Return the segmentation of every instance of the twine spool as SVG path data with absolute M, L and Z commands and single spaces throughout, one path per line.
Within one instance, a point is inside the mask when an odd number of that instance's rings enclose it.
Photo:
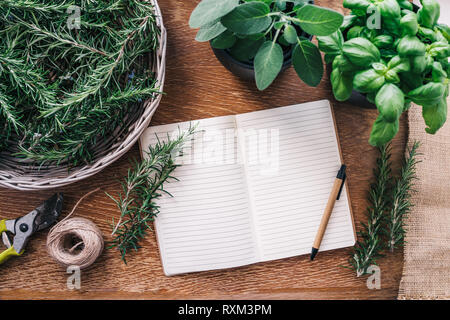
M 70 214 L 53 227 L 50 231 L 47 238 L 47 248 L 49 255 L 59 263 L 65 267 L 72 266 L 78 266 L 82 269 L 86 268 L 93 264 L 100 255 L 104 247 L 104 243 L 101 231 L 93 222 L 87 219 L 79 217 L 69 218 L 73 213 L 80 202 L 86 197 L 100 189 L 96 189 L 83 196 L 77 203 L 72 210 Z

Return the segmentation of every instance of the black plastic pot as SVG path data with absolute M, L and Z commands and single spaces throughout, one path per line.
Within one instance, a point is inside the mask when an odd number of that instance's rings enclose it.
M 221 62 L 223 66 L 235 75 L 244 80 L 249 81 L 254 81 L 255 77 L 254 66 L 252 62 L 247 63 L 238 60 L 233 57 L 227 49 L 218 49 L 211 47 L 217 59 Z M 284 61 L 280 72 L 284 71 L 290 67 L 292 63 L 292 49 L 284 53 Z M 312 40 L 312 36 L 305 33 L 301 35 Z M 314 0 L 310 0 L 309 3 L 314 4 Z
M 211 47 L 217 59 L 221 62 L 223 66 L 235 75 L 240 78 L 247 81 L 254 81 L 255 77 L 254 65 L 249 63 L 245 63 L 240 61 L 236 59 L 230 54 L 228 50 L 218 49 Z M 284 61 L 282 67 L 281 72 L 287 69 L 291 66 L 292 62 L 292 50 L 284 54 Z

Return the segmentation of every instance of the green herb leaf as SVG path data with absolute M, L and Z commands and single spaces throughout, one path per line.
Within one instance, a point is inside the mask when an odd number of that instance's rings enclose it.
M 417 104 L 422 105 L 429 105 L 438 103 L 444 96 L 446 90 L 446 86 L 441 83 L 430 82 L 413 90 L 408 93 L 407 97 L 411 100 Z
M 291 25 L 286 25 L 284 31 L 284 35 L 283 33 L 284 38 L 288 43 L 293 44 L 297 43 L 297 38 L 298 38 L 296 29 Z
M 375 101 L 377 107 L 384 120 L 391 123 L 397 121 L 402 113 L 405 103 L 405 98 L 403 92 L 396 85 L 392 84 L 385 84 L 379 91 L 376 96 Z
M 408 35 L 404 37 L 403 37 L 399 43 L 397 48 L 399 55 L 403 57 L 408 56 L 419 56 L 424 55 L 426 51 L 426 47 L 424 43 L 419 40 L 416 36 L 412 35 Z
M 209 41 L 215 38 L 224 32 L 227 29 L 221 24 L 220 20 L 216 20 L 201 27 L 196 36 L 196 41 L 203 42 Z
M 336 32 L 328 36 L 319 36 L 317 37 L 319 49 L 323 52 L 325 53 L 339 55 L 337 54 L 341 54 L 344 41 L 342 33 L 339 29 Z
M 377 47 L 368 40 L 362 37 L 358 37 L 350 40 L 344 43 L 343 48 L 343 52 L 348 59 L 354 64 L 362 67 L 366 67 L 380 60 L 380 52 Z
M 377 146 L 379 147 L 384 145 L 393 139 L 399 130 L 399 119 L 393 122 L 389 122 L 385 120 L 381 114 L 377 118 L 373 126 L 369 142 L 373 146 Z
M 313 35 L 322 36 L 326 36 L 331 34 L 337 31 L 342 24 L 343 20 L 343 15 L 336 11 L 330 9 L 307 4 L 300 8 L 297 12 L 297 16 L 298 20 L 295 20 L 306 33 Z
M 371 68 L 371 69 L 359 72 L 355 76 L 353 83 L 355 89 L 363 93 L 367 93 L 374 92 L 378 91 L 385 83 L 385 79 L 384 75 L 379 73 L 375 70 Z
M 393 19 L 400 18 L 401 9 L 397 1 L 398 0 L 384 0 L 380 2 L 378 2 L 378 6 L 380 10 L 381 16 L 382 16 L 387 19 Z
M 246 39 L 238 39 L 234 45 L 230 49 L 230 54 L 239 61 L 246 62 L 254 58 L 259 49 L 264 42 L 264 38 L 260 38 L 256 40 Z
M 353 89 L 353 75 L 350 73 L 344 73 L 338 69 L 334 69 L 331 74 L 330 78 L 335 98 L 339 101 L 345 101 L 349 99 L 352 93 Z
M 237 37 L 231 32 L 227 30 L 221 34 L 217 37 L 211 41 L 211 45 L 213 48 L 220 49 L 227 49 L 232 47 L 235 43 L 237 41 Z
M 422 6 L 423 7 L 419 9 L 418 14 L 418 18 L 420 25 L 424 26 L 424 27 L 432 29 L 436 24 L 438 21 L 440 14 L 440 7 L 439 3 L 435 0 L 421 0 Z
M 414 13 L 409 13 L 407 14 L 401 18 L 400 23 L 402 30 L 403 34 L 406 35 L 411 35 L 415 36 L 417 33 L 419 29 L 419 27 L 417 19 L 417 15 Z
M 262 91 L 268 87 L 272 83 L 279 73 L 282 67 L 283 63 L 283 51 L 280 45 L 271 41 L 265 41 L 254 58 L 255 75 L 257 88 Z
M 447 102 L 445 96 L 437 102 L 433 104 L 427 104 L 423 106 L 422 114 L 426 124 L 428 127 L 425 129 L 427 133 L 431 134 L 435 134 L 445 123 L 447 118 Z
M 199 28 L 216 20 L 222 17 L 230 12 L 239 4 L 239 0 L 202 0 L 197 6 L 192 13 L 190 17 L 189 24 L 191 28 Z
M 261 2 L 249 2 L 240 5 L 221 19 L 222 24 L 228 29 L 236 33 L 244 35 L 248 35 L 258 33 L 263 31 L 267 29 L 271 25 L 272 19 L 268 15 L 270 12 L 270 8 L 265 3 Z
M 294 68 L 298 75 L 304 82 L 310 86 L 316 87 L 320 82 L 323 76 L 323 64 L 321 55 L 319 50 L 313 43 L 308 40 L 303 40 L 298 42 L 293 51 L 292 60 Z

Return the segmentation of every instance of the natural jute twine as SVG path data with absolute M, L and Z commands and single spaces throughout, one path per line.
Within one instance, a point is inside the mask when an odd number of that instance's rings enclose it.
M 79 217 L 69 218 L 74 212 L 77 207 L 82 200 L 91 194 L 99 190 L 99 187 L 83 196 L 75 205 L 71 212 L 62 220 L 53 227 L 50 231 L 47 238 L 47 248 L 49 255 L 59 263 L 65 267 L 72 266 L 79 266 L 81 269 L 86 268 L 93 264 L 102 252 L 104 247 L 104 243 L 101 231 L 93 222 L 87 219 Z

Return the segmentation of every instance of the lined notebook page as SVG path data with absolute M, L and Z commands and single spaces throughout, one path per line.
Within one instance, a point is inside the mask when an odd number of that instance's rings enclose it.
M 254 135 L 247 135 L 242 139 L 245 146 L 244 151 L 247 155 L 246 172 L 251 196 L 257 236 L 262 261 L 271 260 L 310 253 L 312 245 L 336 175 L 341 165 L 341 160 L 330 103 L 326 100 L 316 102 L 249 113 L 236 116 L 237 126 L 244 132 L 258 133 L 258 142 L 255 147 Z M 352 218 L 345 186 L 340 199 L 336 203 L 320 248 L 321 251 L 351 246 L 355 244 L 355 237 Z
M 234 136 L 235 130 L 235 116 L 229 116 L 202 120 L 194 123 L 200 123 L 191 148 L 184 148 L 181 167 L 177 168 L 174 175 L 181 181 L 165 184 L 165 189 L 172 194 L 173 198 L 165 195 L 158 202 L 161 208 L 161 214 L 156 218 L 155 225 L 165 275 L 234 267 L 254 263 L 258 261 L 253 222 L 249 207 L 249 201 L 243 166 L 240 161 L 237 140 Z M 154 145 L 157 141 L 155 134 L 163 141 L 167 132 L 175 132 L 189 128 L 190 122 L 178 124 L 150 127 L 143 135 L 140 141 L 144 158 L 149 145 Z M 222 144 L 217 139 L 223 139 L 222 147 L 216 148 Z M 232 135 L 226 136 L 226 131 Z

